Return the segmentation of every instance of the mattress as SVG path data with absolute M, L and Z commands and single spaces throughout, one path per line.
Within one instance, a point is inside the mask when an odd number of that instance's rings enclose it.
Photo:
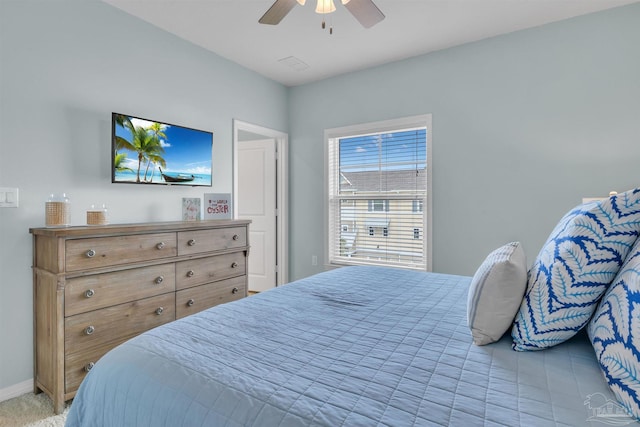
M 640 425 L 611 412 L 615 400 L 600 372 L 593 349 L 584 334 L 554 348 L 536 352 L 513 352 L 508 335 L 496 343 L 481 347 L 473 345 L 466 319 L 466 301 L 469 277 L 374 267 L 346 267 L 322 273 L 236 302 L 224 304 L 149 331 L 117 347 L 100 359 L 84 380 L 72 404 L 66 426 L 420 426 L 441 425 L 464 426 L 555 426 L 600 425 L 608 420 Z

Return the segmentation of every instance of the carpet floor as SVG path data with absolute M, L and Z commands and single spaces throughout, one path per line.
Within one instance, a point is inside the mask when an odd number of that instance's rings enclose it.
M 0 403 L 0 427 L 64 427 L 68 410 L 68 406 L 62 414 L 55 415 L 53 409 L 53 404 L 50 398 L 44 393 L 36 394 L 28 393 Z

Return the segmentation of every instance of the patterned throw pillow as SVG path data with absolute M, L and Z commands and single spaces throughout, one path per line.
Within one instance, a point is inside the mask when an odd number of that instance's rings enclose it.
M 640 188 L 579 206 L 563 217 L 551 234 L 529 271 L 527 290 L 512 327 L 513 348 L 519 351 L 544 349 L 560 343 L 570 338 L 588 322 L 593 313 L 600 298 L 615 277 L 640 232 Z
M 490 253 L 474 275 L 469 288 L 467 306 L 467 319 L 475 345 L 485 345 L 499 340 L 510 327 L 522 300 L 526 288 L 527 278 L 526 256 L 522 247 L 519 242 L 511 242 Z
M 605 377 L 611 389 L 619 401 L 633 417 L 640 419 L 640 238 L 634 247 L 613 283 L 606 293 L 588 327 L 588 333 Z

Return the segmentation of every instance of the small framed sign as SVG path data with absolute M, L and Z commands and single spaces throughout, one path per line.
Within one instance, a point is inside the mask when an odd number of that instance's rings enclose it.
M 204 219 L 232 219 L 231 204 L 231 193 L 204 193 Z
M 182 198 L 182 219 L 185 221 L 197 221 L 201 219 L 201 198 Z

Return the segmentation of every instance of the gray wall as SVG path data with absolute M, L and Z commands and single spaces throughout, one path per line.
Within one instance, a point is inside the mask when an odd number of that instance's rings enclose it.
M 326 247 L 323 229 L 323 182 L 323 129 L 427 113 L 433 113 L 433 271 L 471 275 L 490 251 L 511 240 L 522 241 L 530 264 L 559 218 L 585 196 L 607 195 L 611 189 L 621 191 L 640 186 L 640 4 L 636 4 L 490 39 L 291 89 L 290 96 L 291 180 L 291 279 L 299 278 L 321 270 Z M 319 255 L 319 267 L 311 267 L 311 255 Z
M 106 202 L 113 223 L 181 219 L 181 197 L 202 197 L 204 192 L 232 192 L 232 119 L 236 118 L 283 131 L 287 130 L 287 88 L 134 18 L 104 3 L 93 0 L 19 1 L 0 0 L 0 186 L 18 187 L 20 191 L 20 208 L 0 210 L 0 390 L 32 378 L 32 313 L 31 238 L 28 227 L 44 226 L 44 203 L 49 193 L 66 191 L 71 196 L 73 225 L 85 223 L 85 210 L 93 203 Z M 113 185 L 110 173 L 110 140 L 112 111 L 214 131 L 214 157 L 213 188 Z

